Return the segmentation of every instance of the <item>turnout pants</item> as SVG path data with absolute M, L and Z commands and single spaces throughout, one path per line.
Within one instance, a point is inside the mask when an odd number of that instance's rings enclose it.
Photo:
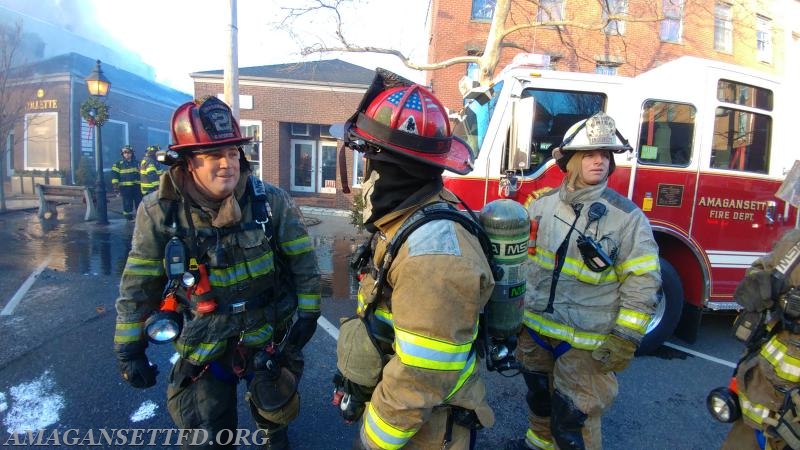
M 127 219 L 132 219 L 135 215 L 142 197 L 141 190 L 138 184 L 131 186 L 120 186 L 119 189 L 123 205 L 123 216 Z
M 551 430 L 562 428 L 568 422 L 577 422 L 586 449 L 602 449 L 601 418 L 605 411 L 610 407 L 618 393 L 618 383 L 614 373 L 604 373 L 600 370 L 598 362 L 592 358 L 591 351 L 571 348 L 556 359 L 552 352 L 534 341 L 526 328 L 522 328 L 516 353 L 517 357 L 526 371 L 537 373 L 548 377 L 550 398 L 553 405 L 551 415 L 545 415 L 548 411 L 544 411 L 535 404 L 533 409 L 529 403 L 529 428 L 526 433 L 526 440 L 529 446 L 542 449 L 549 448 L 559 448 Z M 563 341 L 541 336 L 542 340 L 554 348 Z M 542 393 L 532 393 L 529 386 L 528 398 L 535 402 L 540 401 Z M 565 401 L 576 409 L 571 415 L 562 405 Z M 556 389 L 562 398 L 553 403 L 553 394 Z M 573 420 L 575 415 L 585 415 L 585 420 Z M 552 413 L 557 413 L 561 417 L 553 417 Z
M 429 418 L 407 443 L 402 450 L 426 450 L 435 449 L 460 450 L 470 450 L 475 448 L 476 432 L 452 422 L 449 417 L 453 409 L 446 407 L 440 407 L 433 410 Z M 368 450 L 374 447 L 366 447 L 363 443 L 369 441 L 364 436 L 360 436 L 360 441 L 353 445 L 353 450 Z M 361 433 L 364 433 L 363 422 L 361 428 Z M 448 444 L 444 445 L 446 440 L 450 440 Z
M 205 366 L 196 366 L 183 359 L 178 360 L 171 370 L 167 392 L 167 408 L 176 426 L 182 429 L 202 429 L 213 444 L 198 445 L 198 438 L 192 433 L 183 445 L 183 449 L 232 449 L 237 447 L 232 443 L 226 446 L 218 444 L 216 439 L 218 435 L 235 442 L 238 427 L 237 404 L 237 387 L 240 380 L 244 378 L 248 387 L 248 392 L 245 397 L 249 404 L 249 408 L 260 433 L 270 434 L 287 426 L 299 413 L 300 394 L 296 392 L 286 405 L 275 411 L 262 411 L 252 401 L 249 389 L 252 376 L 252 359 L 255 351 L 249 348 L 243 355 L 233 343 L 221 358 Z M 303 357 L 301 351 L 287 356 L 287 367 L 295 373 L 299 379 L 303 369 Z M 263 435 L 249 441 L 263 441 Z M 239 368 L 245 370 L 237 374 Z

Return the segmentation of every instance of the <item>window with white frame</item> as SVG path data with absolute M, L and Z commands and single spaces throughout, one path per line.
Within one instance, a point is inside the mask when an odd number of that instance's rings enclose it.
M 627 14 L 628 8 L 628 0 L 604 0 L 602 4 L 602 11 L 603 21 L 607 23 L 604 28 L 604 33 L 611 35 L 624 35 L 626 22 L 623 20 L 616 20 L 618 19 L 609 20 L 609 16 L 623 16 Z
M 493 15 L 495 8 L 496 0 L 472 0 L 472 8 L 471 19 L 476 20 L 487 20 L 489 21 L 493 19 Z
M 336 183 L 337 151 L 338 147 L 336 141 L 320 141 L 319 146 L 319 152 L 318 183 L 318 192 L 323 193 L 336 193 Z
M 732 5 L 724 2 L 717 2 L 715 6 L 714 33 L 714 49 L 721 52 L 732 53 L 733 37 L 733 16 Z
M 684 5 L 684 0 L 662 0 L 662 11 L 665 18 L 660 22 L 660 39 L 664 42 L 680 43 L 682 39 L 683 11 Z
M 563 21 L 563 16 L 564 0 L 540 0 L 537 12 L 536 20 L 540 23 Z
M 6 140 L 3 144 L 6 157 L 6 172 L 5 176 L 9 177 L 13 175 L 14 162 L 13 151 L 10 150 L 14 148 L 14 133 L 13 128 L 9 133 Z M 4 154 L 1 151 L 0 154 Z
M 311 192 L 315 192 L 316 188 L 316 169 L 317 165 L 316 158 L 316 141 L 306 140 L 298 140 L 294 139 L 290 141 L 291 151 L 291 165 L 290 174 L 292 191 Z
M 261 163 L 261 152 L 262 148 L 261 131 L 261 121 L 248 120 L 244 119 L 240 121 L 240 128 L 242 136 L 253 138 L 250 142 L 242 146 L 246 158 L 250 163 L 252 173 L 261 178 L 263 178 Z
M 26 170 L 59 170 L 58 163 L 58 114 L 54 112 L 50 113 L 25 114 L 24 159 L 24 165 Z
M 351 185 L 355 187 L 359 186 L 364 182 L 365 178 L 365 167 L 366 163 L 364 154 L 363 152 L 353 151 L 353 165 Z
M 757 16 L 757 30 L 756 34 L 757 38 L 757 52 L 758 60 L 767 63 L 772 63 L 772 23 L 771 19 L 758 15 Z
M 617 75 L 617 66 L 614 65 L 598 63 L 596 64 L 595 73 L 599 74 L 610 75 Z

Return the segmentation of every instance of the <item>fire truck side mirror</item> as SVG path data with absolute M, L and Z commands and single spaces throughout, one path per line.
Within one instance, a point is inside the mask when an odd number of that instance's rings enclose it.
M 510 132 L 511 140 L 505 170 L 508 172 L 522 171 L 529 168 L 532 142 L 532 134 L 535 112 L 535 102 L 533 97 L 525 97 L 517 100 L 513 103 L 511 133 Z

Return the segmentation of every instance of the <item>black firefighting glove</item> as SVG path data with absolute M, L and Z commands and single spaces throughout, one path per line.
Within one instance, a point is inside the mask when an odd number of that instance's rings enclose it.
M 126 355 L 118 355 L 118 364 L 119 370 L 123 378 L 134 388 L 143 389 L 151 387 L 156 384 L 156 378 L 159 372 L 157 366 L 150 363 L 148 359 L 144 353 L 137 353 Z
M 289 332 L 286 343 L 287 348 L 299 350 L 304 348 L 315 332 L 317 327 L 317 316 L 311 317 L 304 316 L 299 318 L 292 326 Z
M 630 340 L 612 333 L 608 335 L 604 342 L 596 349 L 592 353 L 592 357 L 601 363 L 601 370 L 606 373 L 611 372 L 619 372 L 626 368 L 633 358 L 638 345 Z

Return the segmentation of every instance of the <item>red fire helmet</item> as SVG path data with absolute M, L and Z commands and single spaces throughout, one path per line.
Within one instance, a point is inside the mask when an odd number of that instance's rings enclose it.
M 395 154 L 461 174 L 469 173 L 472 169 L 473 154 L 471 148 L 459 138 L 452 135 L 446 109 L 438 99 L 424 87 L 416 84 L 388 88 L 374 96 L 366 108 L 358 113 L 354 123 L 349 124 L 350 139 L 358 138 Z
M 201 103 L 194 101 L 185 103 L 177 108 L 172 117 L 171 124 L 171 131 L 173 143 L 168 149 L 177 151 L 186 150 L 196 152 L 200 152 L 230 145 L 240 145 L 248 142 L 253 138 L 243 138 L 239 126 L 230 109 L 225 103 L 215 97 L 210 97 Z

